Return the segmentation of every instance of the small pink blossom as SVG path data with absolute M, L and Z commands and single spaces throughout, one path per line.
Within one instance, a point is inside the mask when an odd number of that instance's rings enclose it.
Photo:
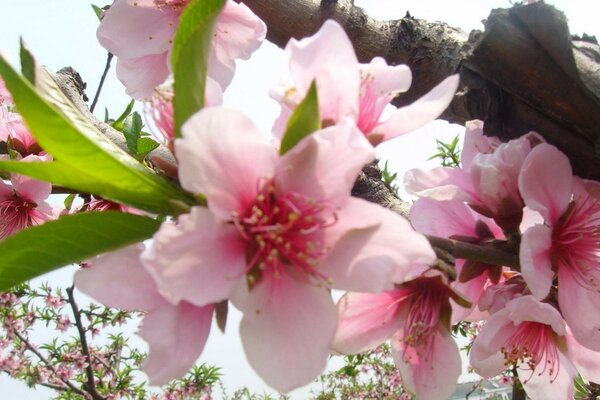
M 173 304 L 169 302 L 171 298 L 158 292 L 156 285 L 140 261 L 140 255 L 144 245 L 130 247 L 100 256 L 91 261 L 91 266 L 78 271 L 75 276 L 75 284 L 78 289 L 98 300 L 107 306 L 132 311 L 146 311 L 138 334 L 148 342 L 150 351 L 141 369 L 148 374 L 151 385 L 162 385 L 173 379 L 181 377 L 191 368 L 203 349 L 210 330 L 213 305 L 198 307 L 184 301 Z
M 458 76 L 451 76 L 414 103 L 385 115 L 384 110 L 397 95 L 407 91 L 411 84 L 412 76 L 409 68 L 405 65 L 389 66 L 383 58 L 376 57 L 368 64 L 359 64 L 351 42 L 341 26 L 333 20 L 327 20 L 315 35 L 299 40 L 291 39 L 285 48 L 289 58 L 290 77 L 282 86 L 272 91 L 271 95 L 282 104 L 281 115 L 274 128 L 276 133 L 281 134 L 294 109 L 306 95 L 312 81 L 316 80 L 318 91 L 320 115 L 326 125 L 334 124 L 346 117 L 352 119 L 373 145 L 417 129 L 436 118 L 444 111 L 454 97 L 458 84 Z
M 492 141 L 482 139 L 482 124 L 478 121 L 472 121 L 466 125 L 465 142 L 472 141 L 477 143 L 465 145 L 468 150 L 466 158 L 461 161 L 461 168 L 438 167 L 428 171 L 414 169 L 407 172 L 405 176 L 405 183 L 407 191 L 421 197 L 427 197 L 437 200 L 457 200 L 465 202 L 475 211 L 494 220 L 496 224 L 506 231 L 517 231 L 522 220 L 524 203 L 518 188 L 518 176 L 525 159 L 534 147 L 543 141 L 542 137 L 533 132 L 513 140 L 498 145 Z M 473 148 L 483 145 L 480 153 L 473 154 Z
M 63 306 L 65 302 L 64 301 L 61 296 L 56 296 L 49 294 L 45 297 L 45 302 L 46 306 L 52 308 L 57 309 Z
M 494 313 L 486 323 L 473 344 L 470 355 L 471 363 L 479 374 L 485 377 L 496 376 L 510 366 L 517 367 L 519 377 L 528 395 L 532 400 L 567 399 L 573 396 L 573 380 L 578 371 L 586 380 L 597 381 L 600 377 L 600 353 L 589 350 L 577 342 L 557 310 L 549 304 L 538 302 L 532 295 L 517 298 L 509 302 L 504 309 Z
M 71 321 L 67 315 L 61 315 L 57 322 L 56 323 L 56 328 L 61 332 L 66 332 L 71 325 Z
M 566 156 L 553 146 L 546 143 L 535 148 L 526 159 L 519 177 L 519 187 L 526 205 L 541 214 L 546 222 L 530 227 L 523 235 L 520 250 L 520 258 L 523 276 L 533 295 L 540 300 L 545 298 L 550 292 L 554 279 L 558 277 L 558 301 L 564 317 L 579 342 L 591 349 L 600 350 L 600 321 L 597 316 L 597 311 L 600 306 L 600 257 L 598 251 L 600 244 L 600 192 L 598 186 L 573 176 L 571 166 Z
M 17 232 L 30 226 L 38 225 L 46 221 L 56 218 L 58 213 L 56 209 L 50 205 L 45 201 L 49 196 L 52 188 L 50 183 L 38 181 L 34 179 L 20 175 L 12 174 L 11 185 L 7 184 L 0 180 L 0 240 L 12 235 Z M 36 161 L 40 157 L 33 156 L 29 156 L 21 162 Z
M 0 142 L 10 142 L 11 149 L 17 152 L 22 157 L 26 157 L 29 155 L 36 155 L 41 154 L 42 150 L 29 130 L 26 126 L 22 118 L 19 114 L 9 111 L 3 110 L 0 105 Z
M 206 195 L 208 209 L 194 206 L 190 213 L 180 216 L 177 223 L 164 223 L 154 237 L 153 246 L 143 255 L 143 262 L 151 271 L 160 289 L 170 293 L 175 301 L 184 300 L 199 306 L 229 300 L 244 313 L 240 333 L 248 361 L 268 384 L 281 391 L 287 391 L 310 382 L 325 367 L 336 324 L 335 308 L 329 288 L 377 291 L 393 287 L 394 283 L 403 281 L 409 266 L 415 262 L 430 263 L 436 258 L 424 237 L 413 231 L 403 218 L 378 206 L 350 196 L 352 185 L 362 166 L 374 158 L 374 149 L 350 121 L 311 134 L 281 157 L 271 140 L 259 133 L 249 119 L 235 111 L 218 108 L 206 108 L 193 116 L 182 128 L 183 138 L 175 140 L 175 149 L 179 164 L 179 178 L 185 190 Z M 296 360 L 290 368 L 289 359 Z
M 0 80 L 0 107 L 5 106 L 5 107 L 13 104 L 13 102 L 12 97 L 5 84 L 1 77 Z
M 461 371 L 461 361 L 457 345 L 450 334 L 450 319 L 451 310 L 450 299 L 460 299 L 439 275 L 432 271 L 416 279 L 402 284 L 394 290 L 378 294 L 348 293 L 338 302 L 339 323 L 332 349 L 341 354 L 353 354 L 371 349 L 391 337 L 392 354 L 401 374 L 404 387 L 422 400 L 446 399 L 452 394 Z
M 165 81 L 170 73 L 169 58 L 173 40 L 180 16 L 190 0 L 116 0 L 105 14 L 97 32 L 99 43 L 117 57 L 117 76 L 125 86 L 128 94 L 137 99 L 152 96 L 153 89 Z M 260 46 L 266 35 L 266 26 L 247 6 L 228 0 L 217 21 L 211 48 L 208 70 L 208 75 L 219 83 L 224 90 L 231 81 L 235 71 L 235 59 L 247 59 Z

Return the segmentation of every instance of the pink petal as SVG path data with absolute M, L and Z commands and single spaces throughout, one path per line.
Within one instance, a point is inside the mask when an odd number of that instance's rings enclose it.
M 201 110 L 190 118 L 182 127 L 183 138 L 175 140 L 175 152 L 179 161 L 179 176 L 183 187 L 193 193 L 203 193 L 208 199 L 208 206 L 220 219 L 229 220 L 232 212 L 245 213 L 250 205 L 255 199 L 262 184 L 273 175 L 276 156 L 276 151 L 265 136 L 258 132 L 251 120 L 238 112 L 218 107 L 212 107 Z
M 547 222 L 553 225 L 567 208 L 572 195 L 572 170 L 568 158 L 554 146 L 542 142 L 529 153 L 523 164 L 518 181 L 521 194 L 526 205 L 532 209 L 541 213 Z
M 535 322 L 551 326 L 554 331 L 560 336 L 564 336 L 567 332 L 565 323 L 559 311 L 553 306 L 547 303 L 542 303 L 530 295 L 520 297 L 516 298 L 507 303 L 506 308 L 508 312 L 508 318 L 517 325 L 523 322 Z
M 208 75 L 219 83 L 224 90 L 231 81 L 235 72 L 235 59 L 249 59 L 252 53 L 259 48 L 266 36 L 266 25 L 245 5 L 231 1 L 227 1 L 216 23 L 209 61 Z
M 390 96 L 394 97 L 399 93 L 406 92 L 410 87 L 412 79 L 412 74 L 410 68 L 406 65 L 388 65 L 385 59 L 381 57 L 374 57 L 369 64 L 360 64 L 362 79 L 371 79 L 377 96 Z
M 14 189 L 12 185 L 7 185 L 9 184 L 4 183 L 2 179 L 0 179 L 0 201 L 8 200 L 8 199 L 12 198 L 12 197 L 14 193 Z
M 593 350 L 600 351 L 600 320 L 598 317 L 598 311 L 600 308 L 600 294 L 596 287 L 589 288 L 583 287 L 576 277 L 566 268 L 561 268 L 558 272 L 559 283 L 558 298 L 560 308 L 567 323 L 571 329 L 577 341 L 584 346 Z
M 153 244 L 142 256 L 142 261 L 156 280 L 160 289 L 170 294 L 170 301 L 174 303 L 185 300 L 199 306 L 220 302 L 228 298 L 231 291 L 242 276 L 246 266 L 245 253 L 245 243 L 234 226 L 217 220 L 208 209 L 194 206 L 189 214 L 180 216 L 177 224 L 163 223 L 159 231 L 155 234 Z
M 551 287 L 554 276 L 554 272 L 552 268 L 551 254 L 552 240 L 552 229 L 544 225 L 535 225 L 527 230 L 522 236 L 520 248 L 520 255 L 521 273 L 531 291 L 537 298 L 541 300 L 547 296 Z
M 468 173 L 464 170 L 459 168 L 439 167 L 427 171 L 420 169 L 414 169 L 407 171 L 404 177 L 404 182 L 406 190 L 410 193 L 420 197 L 427 197 L 437 201 L 454 200 L 470 202 L 476 198 L 472 195 L 474 189 Z
M 475 238 L 479 236 L 475 233 L 476 220 L 475 215 L 465 203 L 458 201 L 438 201 L 425 198 L 420 198 L 411 206 L 410 213 L 410 220 L 413 226 L 418 232 L 443 237 L 449 237 L 455 235 L 467 236 Z
M 327 289 L 323 287 L 317 287 L 297 280 L 284 274 L 274 279 L 269 276 L 249 292 L 244 281 L 238 288 L 231 302 L 245 314 L 240 326 L 240 334 L 248 361 L 265 382 L 280 392 L 286 392 L 309 383 L 321 373 L 326 365 L 330 346 L 335 333 L 337 313 L 335 306 Z
M 77 271 L 74 278 L 75 285 L 77 289 L 99 301 L 106 306 L 133 311 L 149 311 L 167 302 L 159 293 L 156 284 L 141 263 L 140 258 L 141 253 L 144 248 L 142 243 L 96 257 L 90 262 L 91 266 Z
M 23 175 L 13 174 L 11 181 L 15 189 L 23 199 L 36 203 L 41 202 L 50 196 L 52 189 L 51 183 L 37 180 Z
M 214 306 L 197 307 L 183 301 L 178 305 L 165 304 L 144 316 L 140 329 L 138 334 L 149 343 L 149 351 L 148 355 L 142 364 L 142 369 L 148 376 L 151 385 L 163 385 L 174 379 L 180 378 L 191 369 L 203 350 L 210 331 Z
M 167 7 L 161 10 L 156 7 L 147 7 L 130 4 L 125 0 L 116 0 L 105 14 L 98 28 L 97 35 L 98 40 L 102 46 L 119 58 L 139 58 L 149 55 L 164 54 L 170 48 L 172 39 L 177 25 L 178 13 L 172 11 Z
M 332 349 L 340 354 L 354 354 L 366 351 L 374 348 L 381 344 L 403 325 L 403 318 L 399 315 L 401 302 L 396 292 L 392 291 L 376 294 L 348 293 L 341 298 L 338 304 L 338 313 L 339 317 L 337 330 Z
M 466 128 L 463 147 L 461 151 L 460 159 L 462 167 L 466 169 L 469 168 L 474 157 L 478 154 L 487 154 L 492 153 L 494 149 L 498 147 L 502 142 L 496 137 L 488 137 L 483 135 L 483 121 L 479 120 L 472 120 L 465 123 Z
M 167 52 L 159 54 L 152 54 L 137 58 L 120 58 L 117 63 L 116 74 L 120 81 L 125 85 L 127 94 L 135 99 L 148 98 L 152 96 L 154 88 L 164 82 L 170 73 L 166 62 L 167 56 Z
M 586 347 L 581 345 L 574 337 L 573 335 L 569 333 L 565 337 L 567 347 L 566 355 L 572 362 L 578 371 L 586 380 L 594 382 L 600 382 L 600 352 L 591 350 Z
M 415 130 L 436 119 L 446 109 L 453 99 L 459 84 L 459 75 L 452 75 L 444 80 L 425 95 L 410 105 L 400 108 L 393 113 L 388 120 L 375 127 L 374 132 L 385 135 L 383 140 L 387 140 Z
M 407 221 L 393 212 L 361 199 L 351 198 L 339 212 L 337 223 L 328 230 L 327 234 L 340 239 L 335 241 L 331 252 L 323 261 L 319 272 L 331 279 L 333 288 L 362 292 L 378 292 L 392 289 L 394 284 L 403 282 L 411 267 L 416 264 L 432 264 L 435 260 L 435 254 L 425 237 L 413 230 Z
M 300 40 L 291 39 L 288 43 L 285 50 L 290 56 L 290 70 L 297 90 L 302 99 L 307 92 L 312 81 L 316 79 L 319 98 L 319 106 L 322 119 L 336 122 L 347 116 L 358 117 L 360 79 L 359 66 L 352 44 L 341 26 L 333 20 L 327 20 L 314 36 Z
M 429 357 L 421 354 L 419 349 L 405 346 L 400 335 L 394 336 L 391 341 L 393 358 L 400 371 L 404 387 L 414 394 L 420 400 L 435 400 L 448 399 L 455 390 L 458 378 L 461 373 L 461 357 L 456 342 L 449 333 L 438 330 L 433 338 L 432 351 Z
M 486 378 L 495 376 L 502 372 L 505 368 L 504 364 L 505 360 L 503 355 L 501 349 L 509 338 L 515 333 L 517 327 L 508 316 L 510 311 L 503 309 L 492 315 L 485 324 L 474 342 L 470 352 L 470 363 L 478 374 Z
M 351 189 L 358 174 L 364 165 L 375 158 L 375 153 L 372 147 L 352 122 L 346 119 L 337 125 L 316 132 L 305 138 L 278 160 L 276 168 L 276 186 L 282 193 L 297 192 L 318 202 L 325 202 L 332 208 L 340 206 L 350 197 Z
M 528 365 L 524 363 L 518 368 L 518 375 L 522 382 L 529 399 L 534 400 L 565 399 L 569 399 L 573 398 L 574 390 L 573 380 L 577 374 L 577 372 L 571 363 L 565 357 L 560 351 L 559 354 L 559 366 L 556 374 L 550 375 L 547 369 L 545 371 L 547 361 L 544 357 L 537 365 L 533 372 Z

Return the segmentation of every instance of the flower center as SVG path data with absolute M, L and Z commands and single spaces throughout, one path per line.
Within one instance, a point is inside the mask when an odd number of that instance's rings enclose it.
M 6 200 L 0 201 L 0 240 L 1 240 L 31 225 L 32 222 L 30 214 L 36 205 L 21 198 L 15 194 L 12 197 Z
M 251 285 L 259 280 L 265 272 L 277 278 L 281 275 L 284 268 L 292 268 L 307 277 L 316 277 L 322 280 L 326 280 L 325 276 L 318 271 L 319 261 L 323 258 L 327 251 L 323 243 L 323 229 L 334 224 L 337 217 L 324 206 L 307 197 L 294 192 L 277 195 L 273 181 L 269 181 L 263 188 L 245 215 L 239 215 L 233 212 L 233 221 L 243 238 L 248 242 L 247 253 L 248 264 L 246 270 L 248 281 Z
M 588 194 L 573 201 L 558 223 L 553 232 L 553 250 L 552 257 L 555 268 L 566 268 L 570 270 L 580 285 L 588 289 L 599 290 L 595 275 L 600 258 L 598 252 L 600 245 L 600 203 Z
M 365 134 L 371 133 L 379 121 L 385 107 L 390 103 L 394 96 L 380 94 L 376 93 L 373 82 L 373 78 L 370 74 L 362 77 L 360 91 L 359 116 L 357 124 L 360 130 Z
M 559 356 L 557 347 L 554 338 L 554 333 L 551 326 L 531 321 L 521 323 L 516 331 L 505 343 L 501 350 L 504 356 L 506 365 L 512 365 L 527 364 L 532 373 L 541 361 L 544 363 L 542 370 L 537 372 L 540 375 L 547 372 L 552 379 L 555 379 L 558 374 L 559 362 Z

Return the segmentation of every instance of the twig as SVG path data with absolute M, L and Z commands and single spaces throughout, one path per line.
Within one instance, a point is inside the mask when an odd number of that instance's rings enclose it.
M 113 57 L 112 53 L 108 52 L 107 55 L 107 60 L 105 66 L 105 68 L 102 75 L 96 92 L 92 103 L 90 107 L 90 111 L 93 113 L 96 105 L 97 103 L 107 75 L 110 68 Z
M 69 389 L 67 386 L 56 385 L 58 384 L 46 383 L 41 382 L 36 384 L 61 392 L 66 391 Z
M 28 350 L 35 354 L 38 358 L 51 372 L 74 392 L 84 397 L 85 398 L 89 398 L 89 394 L 85 392 L 77 387 L 72 383 L 69 380 L 61 378 L 52 364 L 19 332 L 15 329 L 13 329 L 14 335 L 18 337 L 25 345 Z
M 449 253 L 456 258 L 466 259 L 483 262 L 489 264 L 511 267 L 515 270 L 520 270 L 520 266 L 519 259 L 517 255 L 490 247 L 463 242 L 456 240 L 433 236 L 431 235 L 425 235 L 434 249 L 441 249 Z
M 72 309 L 73 314 L 80 339 L 81 343 L 82 353 L 86 358 L 87 362 L 86 371 L 87 381 L 84 385 L 91 396 L 93 400 L 107 400 L 98 393 L 95 384 L 92 360 L 86 338 L 85 332 L 81 320 L 81 314 L 75 301 L 73 293 L 74 289 L 74 285 L 66 289 L 69 303 Z
M 527 399 L 527 395 L 524 389 L 518 376 L 516 368 L 513 368 L 513 377 L 512 396 L 512 400 L 525 400 Z

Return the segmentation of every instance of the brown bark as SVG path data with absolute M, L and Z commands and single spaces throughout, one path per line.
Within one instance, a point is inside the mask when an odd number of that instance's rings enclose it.
M 374 56 L 382 56 L 391 64 L 409 64 L 414 76 L 412 89 L 395 100 L 396 105 L 408 104 L 421 96 L 450 74 L 459 73 L 461 77 L 461 87 L 453 102 L 442 118 L 459 123 L 472 119 L 484 119 L 486 133 L 507 140 L 535 130 L 567 154 L 577 174 L 586 178 L 600 179 L 599 132 L 596 128 L 600 120 L 600 50 L 594 40 L 571 38 L 564 15 L 551 6 L 539 2 L 526 6 L 517 5 L 510 9 L 493 11 L 485 23 L 485 32 L 474 31 L 468 34 L 446 24 L 415 19 L 408 15 L 401 20 L 389 21 L 378 21 L 369 17 L 349 0 L 243 0 L 268 26 L 268 39 L 282 48 L 291 37 L 300 38 L 313 34 L 327 18 L 334 18 L 344 27 L 352 41 L 360 61 L 367 62 Z

